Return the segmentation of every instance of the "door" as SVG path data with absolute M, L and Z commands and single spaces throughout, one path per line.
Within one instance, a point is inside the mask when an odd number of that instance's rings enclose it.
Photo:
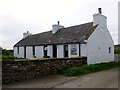
M 44 48 L 44 55 L 46 58 L 47 54 L 47 45 L 45 45 Z
M 53 58 L 57 58 L 57 45 L 53 45 Z
M 68 57 L 68 45 L 64 45 L 64 57 Z
M 24 46 L 24 58 L 26 58 L 26 46 Z

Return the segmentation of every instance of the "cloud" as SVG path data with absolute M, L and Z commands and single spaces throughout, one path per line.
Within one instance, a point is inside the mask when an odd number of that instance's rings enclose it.
M 45 29 L 41 29 L 41 27 L 38 22 L 35 22 L 35 21 L 31 23 L 30 21 L 30 23 L 26 23 L 26 22 L 16 18 L 17 17 L 13 17 L 9 15 L 0 15 L 0 46 L 4 48 L 11 49 L 12 49 L 12 48 L 14 45 L 16 43 L 20 40 L 22 39 L 23 35 L 24 32 L 29 31 L 31 32 L 29 33 L 38 33 L 43 31 L 41 30 L 45 31 L 43 30 Z
M 24 33 L 22 32 L 26 30 L 26 29 L 25 25 L 19 20 L 17 20 L 9 16 L 2 16 L 1 14 L 0 19 L 0 45 L 4 47 L 2 48 L 6 47 L 4 48 L 9 48 L 13 47 L 13 43 L 14 43 L 19 40 L 21 40 L 19 39 L 23 36 L 22 35 L 18 35 L 18 33 Z
M 0 4 L 0 47 L 2 44 L 3 48 L 12 48 L 14 44 L 18 42 L 21 38 L 22 40 L 22 33 L 28 31 L 30 31 L 30 33 L 38 33 L 50 30 L 51 30 L 52 23 L 53 24 L 57 23 L 58 20 L 60 20 L 60 24 L 65 26 L 66 27 L 67 27 L 84 23 L 88 22 L 92 20 L 92 15 L 97 12 L 98 12 L 97 9 L 99 6 L 103 9 L 103 14 L 107 16 L 108 17 L 107 22 L 108 20 L 108 28 L 115 42 L 116 42 L 117 38 L 116 34 L 117 28 L 117 5 L 116 1 L 118 0 L 100 1 L 92 0 L 88 2 L 88 0 L 3 0 Z M 114 10 L 114 14 L 113 12 Z

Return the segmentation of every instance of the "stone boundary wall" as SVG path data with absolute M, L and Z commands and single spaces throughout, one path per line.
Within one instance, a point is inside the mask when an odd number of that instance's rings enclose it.
M 19 61 L 2 61 L 2 85 L 4 85 L 10 83 L 21 81 L 22 81 L 26 80 L 40 77 L 44 75 L 53 74 L 57 73 L 58 71 L 59 70 L 70 67 L 76 66 L 80 66 L 84 64 L 87 64 L 87 58 L 85 57 L 81 57 L 83 58 L 69 58 L 55 59 L 39 60 L 27 60 L 21 61 L 23 60 Z
M 114 60 L 118 62 L 119 61 L 120 63 L 120 54 L 114 54 Z

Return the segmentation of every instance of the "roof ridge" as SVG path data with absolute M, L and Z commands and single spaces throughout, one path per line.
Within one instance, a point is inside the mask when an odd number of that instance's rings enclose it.
M 34 35 L 37 35 L 47 33 L 52 31 L 43 31 L 45 32 L 35 33 L 37 34 L 33 34 L 30 36 Z
M 92 23 L 94 22 L 87 22 L 89 23 L 85 23 L 77 25 L 66 27 L 65 28 L 65 29 L 68 28 L 80 26 Z M 45 33 L 52 32 L 52 30 L 48 31 L 46 31 L 39 33 L 33 34 L 30 36 L 35 35 L 44 34 Z
M 67 28 L 75 27 L 84 25 L 94 23 L 92 22 L 87 22 L 89 23 L 85 23 L 77 25 L 66 27 Z
M 77 42 L 84 43 L 84 40 L 88 39 L 89 37 L 94 31 L 96 27 L 95 25 L 94 27 L 92 23 L 94 22 L 87 22 L 89 23 L 79 24 L 81 25 L 76 25 L 65 28 L 60 29 L 59 32 L 58 31 L 55 35 L 51 33 L 53 32 L 52 31 L 48 31 L 40 33 L 34 34 L 25 38 L 25 39 L 20 40 L 19 42 L 14 45 L 15 46 L 22 46 L 37 45 L 49 44 L 53 44 L 68 43 L 73 43 Z M 88 33 L 86 36 L 86 32 L 88 32 Z

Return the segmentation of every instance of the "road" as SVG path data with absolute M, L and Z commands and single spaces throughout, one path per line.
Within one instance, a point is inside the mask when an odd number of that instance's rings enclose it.
M 85 75 L 72 77 L 67 77 L 60 75 L 52 75 L 46 76 L 36 79 L 26 81 L 22 82 L 17 82 L 19 83 L 10 84 L 2 87 L 5 88 L 118 88 L 118 68 L 114 68 L 114 69 L 107 70 L 93 73 Z

